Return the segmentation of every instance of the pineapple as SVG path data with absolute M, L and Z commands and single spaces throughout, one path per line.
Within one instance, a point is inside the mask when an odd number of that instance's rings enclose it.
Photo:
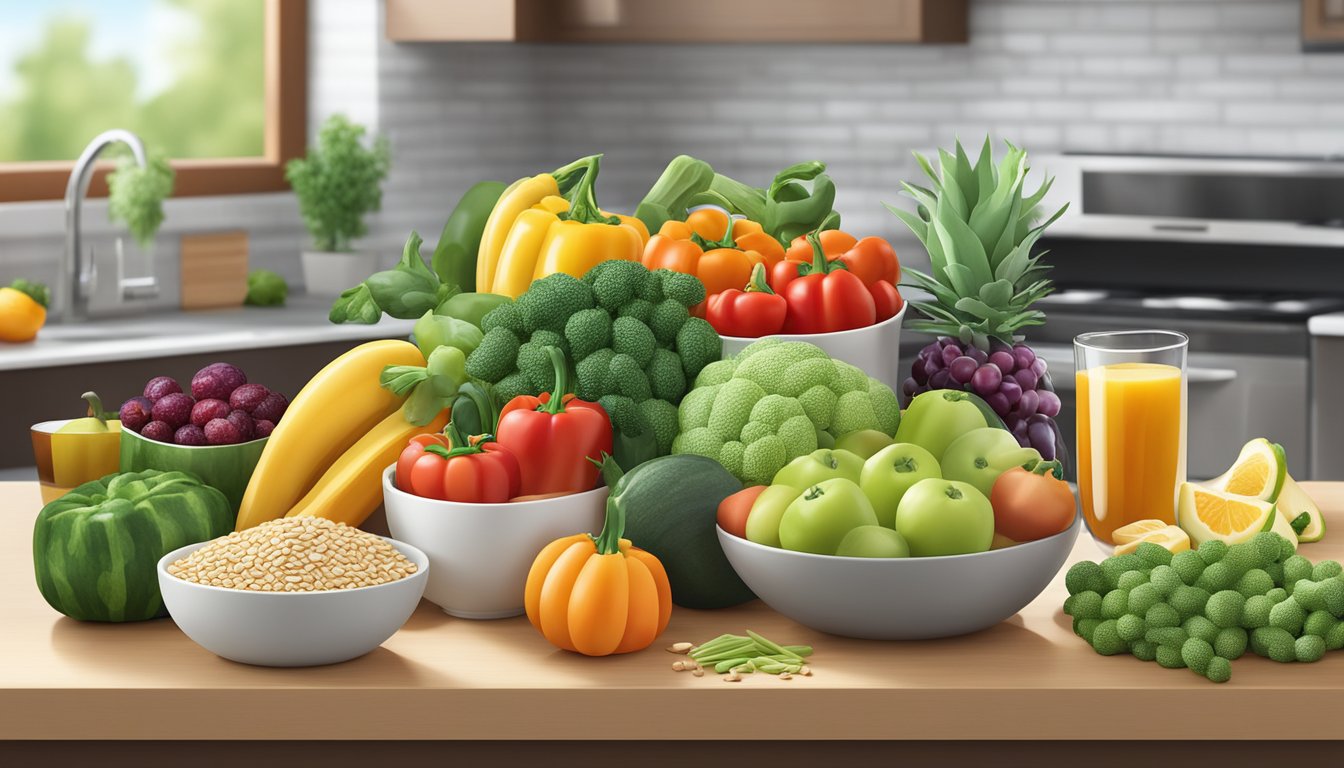
M 930 189 L 905 182 L 902 191 L 917 202 L 916 213 L 886 206 L 913 231 L 929 252 L 932 274 L 906 269 L 914 284 L 930 293 L 936 301 L 911 303 L 924 316 L 909 323 L 910 328 L 940 337 L 922 350 L 902 388 L 906 399 L 928 389 L 964 389 L 982 396 L 1023 446 L 1034 446 L 1047 459 L 1055 458 L 1059 443 L 1053 417 L 1059 413 L 1060 401 L 1050 385 L 1045 363 L 1024 342 L 1023 329 L 1043 324 L 1046 316 L 1031 305 L 1052 291 L 1052 283 L 1043 276 L 1049 268 L 1030 252 L 1045 229 L 1065 211 L 1067 204 L 1037 225 L 1037 207 L 1054 181 L 1047 178 L 1033 194 L 1024 197 L 1024 182 L 1029 170 L 1026 152 L 1005 141 L 1008 151 L 996 166 L 987 137 L 978 159 L 973 164 L 959 141 L 953 154 L 940 150 L 938 171 L 926 157 L 915 155 L 933 185 Z

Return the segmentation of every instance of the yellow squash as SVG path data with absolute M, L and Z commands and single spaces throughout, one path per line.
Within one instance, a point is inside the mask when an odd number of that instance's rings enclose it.
M 533 280 L 559 271 L 579 278 L 599 262 L 614 259 L 639 260 L 649 237 L 645 224 L 637 218 L 610 214 L 598 208 L 593 190 L 598 172 L 600 155 L 579 160 L 554 174 L 545 174 L 520 180 L 508 189 L 494 208 L 487 223 L 478 257 L 477 290 L 515 297 L 527 290 Z M 561 184 L 557 176 L 566 182 L 577 178 L 566 196 L 561 197 Z
M 444 411 L 427 425 L 417 426 L 407 422 L 401 411 L 397 409 L 362 437 L 331 465 L 309 492 L 288 512 L 287 517 L 306 516 L 321 517 L 353 526 L 361 525 L 382 501 L 382 473 L 397 460 L 412 436 L 441 431 L 448 422 L 448 410 Z
M 399 340 L 381 340 L 358 345 L 321 369 L 298 393 L 271 435 L 249 482 L 238 513 L 236 529 L 241 530 L 284 516 L 311 490 L 328 468 L 364 435 L 399 409 L 403 400 L 379 385 L 379 375 L 387 365 L 425 366 L 426 361 L 415 345 Z

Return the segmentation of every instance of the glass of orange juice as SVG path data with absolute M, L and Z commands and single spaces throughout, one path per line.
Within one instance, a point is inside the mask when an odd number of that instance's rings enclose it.
M 1187 358 L 1188 337 L 1179 332 L 1155 330 L 1086 333 L 1075 337 L 1078 477 L 1078 489 L 1085 520 L 1094 539 L 1109 552 L 1113 545 L 1112 534 L 1116 529 L 1140 519 L 1158 519 L 1174 524 L 1178 490 L 1186 478 Z

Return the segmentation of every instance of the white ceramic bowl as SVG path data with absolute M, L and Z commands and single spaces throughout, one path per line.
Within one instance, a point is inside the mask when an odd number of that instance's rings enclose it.
M 1059 571 L 1072 549 L 1080 524 L 1077 517 L 1070 528 L 1054 536 L 1003 549 L 967 555 L 914 558 L 862 558 L 815 555 L 761 545 L 717 529 L 722 549 L 738 574 L 759 598 L 775 610 L 807 626 L 832 634 L 869 639 L 925 639 L 955 636 L 986 629 L 1016 614 L 1039 594 Z
M 884 321 L 864 328 L 820 334 L 776 334 L 771 337 L 792 341 L 801 341 L 811 343 L 819 347 L 832 357 L 854 365 L 890 387 L 899 394 L 901 385 L 905 378 L 900 366 L 900 342 L 902 321 L 908 307 L 907 302 L 896 315 Z M 758 338 L 722 336 L 724 356 L 735 355 Z
M 602 525 L 608 491 L 605 487 L 586 492 L 532 501 L 489 504 L 458 503 L 424 498 L 401 491 L 394 485 L 394 465 L 385 471 L 383 481 L 386 516 L 390 534 L 424 550 L 432 567 L 424 596 L 451 615 L 471 619 L 497 619 L 524 613 L 524 592 L 528 572 L 539 551 L 556 539 L 578 533 L 597 532 Z
M 158 562 L 158 581 L 166 608 L 174 621 L 193 641 L 221 657 L 248 664 L 281 667 L 313 666 L 337 663 L 361 656 L 380 646 L 407 621 L 419 603 L 428 578 L 429 561 L 424 552 L 403 542 L 387 541 L 418 567 L 417 572 L 395 582 L 346 590 L 289 593 L 255 592 L 203 585 L 168 575 L 167 566 L 210 542 L 192 544 L 169 553 Z

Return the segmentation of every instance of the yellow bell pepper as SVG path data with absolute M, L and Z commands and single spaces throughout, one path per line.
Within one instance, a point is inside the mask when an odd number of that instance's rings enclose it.
M 44 324 L 49 293 L 45 285 L 17 279 L 11 286 L 0 288 L 0 341 L 15 343 L 31 341 Z
M 533 280 L 559 271 L 579 278 L 599 262 L 614 259 L 639 261 L 649 236 L 644 223 L 634 217 L 611 215 L 597 206 L 593 190 L 598 171 L 600 156 L 591 156 L 556 172 L 521 180 L 507 191 L 490 215 L 478 260 L 477 290 L 515 297 L 527 290 Z M 583 173 L 565 198 L 559 195 L 561 182 L 556 177 L 574 174 L 579 169 Z

